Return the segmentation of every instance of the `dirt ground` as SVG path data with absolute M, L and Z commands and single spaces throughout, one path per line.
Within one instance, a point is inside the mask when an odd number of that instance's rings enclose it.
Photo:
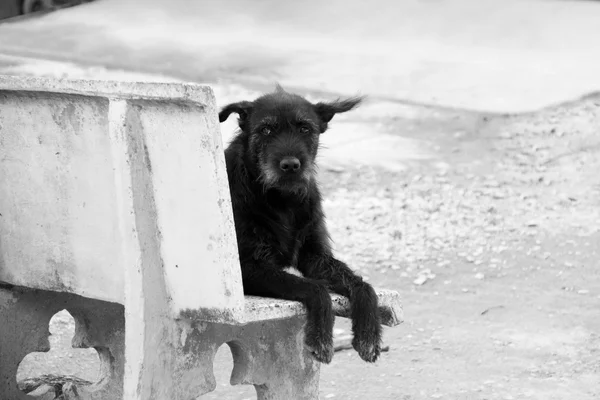
M 385 331 L 385 343 L 391 347 L 374 366 L 362 362 L 354 351 L 337 352 L 332 363 L 322 367 L 321 394 L 322 399 L 540 399 L 600 399 L 600 256 L 600 95 L 591 97 L 527 115 L 492 115 L 405 105 L 372 103 L 343 122 L 357 130 L 378 129 L 381 143 L 417 143 L 426 156 L 405 158 L 392 166 L 339 159 L 335 165 L 324 162 L 321 177 L 329 226 L 337 254 L 377 286 L 402 292 L 406 323 Z M 62 312 L 51 323 L 53 351 L 29 356 L 20 369 L 19 378 L 59 370 L 93 380 L 98 372 L 94 351 L 68 349 L 74 323 Z M 228 380 L 232 364 L 228 347 L 221 348 L 215 364 L 218 389 L 202 398 L 237 400 L 255 398 L 253 387 L 229 387 Z M 347 319 L 336 322 L 338 332 L 350 333 Z M 363 151 L 384 151 L 365 147 Z

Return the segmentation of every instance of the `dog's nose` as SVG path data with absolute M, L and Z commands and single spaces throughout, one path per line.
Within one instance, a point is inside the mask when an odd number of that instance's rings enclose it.
M 295 172 L 299 170 L 301 166 L 301 164 L 298 158 L 294 157 L 284 157 L 280 162 L 280 169 L 285 172 Z

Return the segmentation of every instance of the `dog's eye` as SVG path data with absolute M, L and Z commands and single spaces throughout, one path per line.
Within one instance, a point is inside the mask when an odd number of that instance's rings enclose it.
M 263 127 L 261 130 L 261 133 L 264 135 L 268 135 L 272 133 L 271 128 L 267 127 Z
M 308 127 L 304 126 L 303 126 L 300 128 L 300 132 L 304 134 L 306 134 L 310 133 L 310 129 Z

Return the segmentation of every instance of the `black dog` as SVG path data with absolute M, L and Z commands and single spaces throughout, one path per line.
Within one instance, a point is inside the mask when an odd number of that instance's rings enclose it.
M 238 113 L 240 131 L 225 151 L 227 169 L 232 200 L 244 289 L 245 294 L 299 301 L 306 306 L 308 314 L 305 341 L 318 361 L 329 364 L 333 355 L 333 331 L 334 318 L 329 290 L 348 297 L 351 303 L 353 346 L 363 360 L 374 363 L 380 354 L 382 332 L 378 311 L 377 298 L 373 288 L 347 266 L 332 255 L 321 203 L 321 196 L 316 179 L 315 161 L 319 144 L 319 135 L 325 132 L 334 114 L 351 110 L 361 102 L 360 98 L 313 104 L 300 96 L 286 92 L 278 85 L 276 91 L 262 96 L 252 102 L 244 101 L 225 106 L 218 115 L 221 123 L 232 113 Z M 295 268 L 304 276 L 297 276 L 286 271 L 286 266 Z

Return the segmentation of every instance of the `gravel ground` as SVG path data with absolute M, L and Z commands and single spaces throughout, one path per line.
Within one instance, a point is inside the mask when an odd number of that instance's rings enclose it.
M 322 367 L 321 398 L 360 399 L 592 399 L 600 397 L 600 288 L 598 250 L 600 235 L 600 95 L 526 115 L 491 115 L 398 105 L 402 110 L 374 103 L 343 122 L 345 126 L 379 131 L 369 150 L 376 152 L 388 150 L 387 138 L 397 138 L 399 143 L 417 144 L 426 157 L 403 157 L 400 163 L 366 163 L 337 156 L 336 163 L 322 163 L 321 177 L 329 226 L 339 257 L 348 262 L 376 286 L 400 291 L 404 298 L 406 323 L 386 330 L 385 342 L 392 347 L 375 366 L 362 363 L 354 351 L 337 352 L 332 364 Z M 29 355 L 19 371 L 19 377 L 61 371 L 94 381 L 97 375 L 97 360 L 92 350 L 68 349 L 74 326 L 67 312 L 56 315 L 51 324 L 53 350 L 49 353 Z M 217 355 L 215 370 L 219 387 L 207 399 L 253 399 L 253 388 L 228 386 L 232 361 L 226 346 Z M 114 77 L 103 69 L 17 68 L 20 74 Z M 337 321 L 338 332 L 349 332 L 348 320 Z M 217 87 L 217 96 L 228 88 Z

